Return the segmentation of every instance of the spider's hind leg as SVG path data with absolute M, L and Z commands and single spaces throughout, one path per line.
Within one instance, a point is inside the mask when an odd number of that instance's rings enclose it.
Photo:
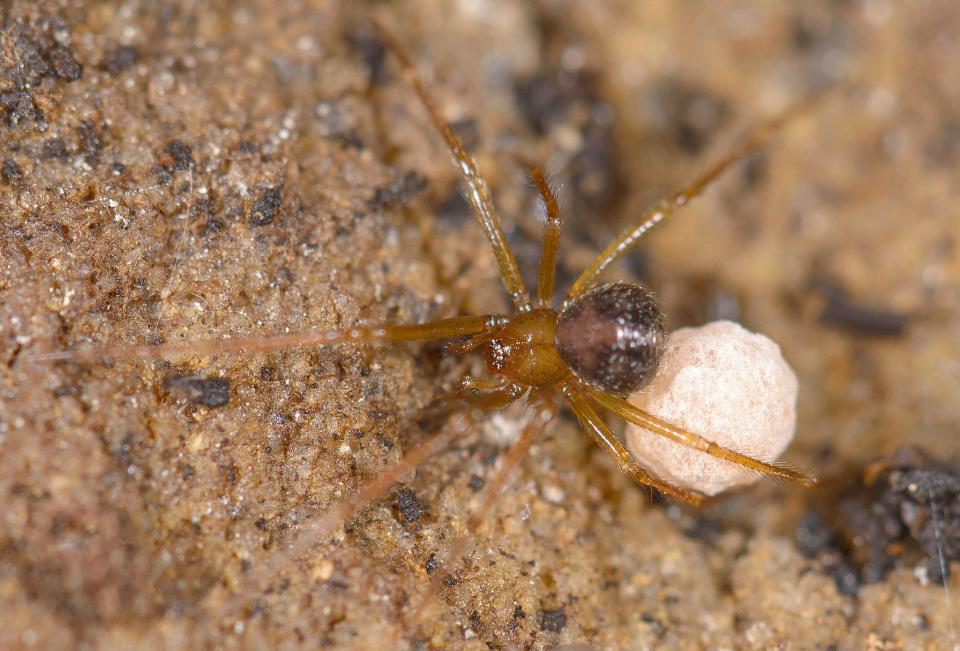
M 685 446 L 701 451 L 714 457 L 734 463 L 749 470 L 790 481 L 806 487 L 813 487 L 817 482 L 815 477 L 780 463 L 769 463 L 721 446 L 703 437 L 670 424 L 645 412 L 623 399 L 609 393 L 588 389 L 589 395 L 601 405 L 631 423 Z
M 474 410 L 467 409 L 451 418 L 440 431 L 431 435 L 405 453 L 398 461 L 360 485 L 356 492 L 306 521 L 289 544 L 271 553 L 260 563 L 257 571 L 249 575 L 244 584 L 219 609 L 220 615 L 228 615 L 259 594 L 281 573 L 360 511 L 373 503 L 398 481 L 445 448 L 457 438 L 466 435 L 475 424 Z M 466 404 L 483 410 L 492 405 L 508 404 L 513 401 L 513 385 L 506 385 L 502 388 L 486 390 L 477 395 L 461 397 Z
M 415 607 L 417 623 L 426 626 L 427 605 L 440 591 L 441 585 L 449 574 L 453 573 L 458 562 L 469 550 L 486 518 L 496 507 L 496 501 L 509 486 L 517 468 L 532 446 L 556 416 L 557 410 L 551 399 L 544 399 L 533 409 L 518 439 L 501 458 L 499 468 L 486 482 L 480 492 L 474 499 L 474 505 L 466 522 L 465 532 L 454 539 L 433 572 L 429 591 L 424 593 Z M 439 571 L 445 567 L 446 571 Z
M 643 485 L 650 486 L 663 493 L 697 506 L 704 502 L 704 496 L 700 493 L 675 486 L 654 476 L 639 466 L 631 453 L 614 435 L 589 403 L 585 396 L 576 389 L 568 385 L 564 391 L 568 403 L 583 427 L 594 439 L 601 448 L 616 460 L 621 470 Z

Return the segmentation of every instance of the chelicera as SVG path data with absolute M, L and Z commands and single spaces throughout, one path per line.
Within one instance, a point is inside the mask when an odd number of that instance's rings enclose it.
M 559 205 L 542 171 L 535 164 L 527 167 L 543 201 L 546 215 L 536 293 L 529 294 L 495 211 L 487 185 L 454 131 L 443 119 L 408 55 L 388 32 L 377 25 L 379 37 L 399 62 L 399 68 L 451 153 L 464 182 L 467 194 L 495 258 L 514 311 L 506 315 L 460 316 L 412 325 L 359 326 L 342 330 L 311 331 L 268 337 L 244 337 L 155 345 L 114 346 L 63 351 L 41 356 L 47 359 L 157 358 L 354 343 L 448 340 L 451 353 L 477 353 L 484 357 L 490 378 L 464 378 L 452 392 L 440 399 L 465 407 L 439 430 L 409 450 L 398 462 L 361 486 L 358 492 L 305 524 L 288 547 L 270 555 L 250 580 L 267 580 L 288 562 L 295 560 L 355 513 L 382 495 L 388 488 L 475 424 L 477 414 L 502 408 L 525 398 L 532 408 L 518 438 L 477 497 L 477 506 L 466 527 L 471 535 L 479 528 L 483 515 L 506 486 L 513 470 L 564 405 L 572 411 L 585 431 L 637 482 L 689 503 L 702 504 L 703 494 L 675 486 L 644 470 L 599 415 L 598 406 L 664 437 L 752 470 L 807 486 L 816 483 L 812 476 L 780 464 L 772 464 L 723 447 L 638 409 L 626 397 L 648 384 L 655 375 L 667 336 L 664 316 L 649 288 L 623 281 L 598 283 L 599 277 L 645 234 L 702 192 L 716 178 L 769 138 L 770 134 L 806 105 L 801 103 L 754 130 L 738 146 L 708 168 L 691 183 L 666 197 L 642 214 L 595 258 L 574 282 L 558 305 L 553 298 L 561 225 Z M 453 543 L 445 556 L 453 562 L 465 543 L 463 537 Z

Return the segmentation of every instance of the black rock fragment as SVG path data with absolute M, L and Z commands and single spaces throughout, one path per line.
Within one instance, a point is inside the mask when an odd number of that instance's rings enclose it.
M 139 52 L 136 47 L 128 45 L 123 45 L 115 48 L 108 54 L 104 62 L 104 66 L 111 75 L 117 75 L 136 64 L 139 59 Z
M 540 626 L 541 630 L 549 632 L 560 632 L 565 626 L 567 621 L 567 617 L 563 608 L 552 610 L 545 609 L 541 611 L 540 622 Z
M 47 58 L 53 73 L 57 77 L 66 81 L 75 81 L 81 78 L 83 73 L 83 66 L 77 61 L 72 50 L 66 46 L 60 45 L 56 45 L 47 52 Z
M 881 581 L 898 563 L 922 561 L 930 581 L 942 584 L 948 576 L 950 562 L 960 560 L 960 468 L 956 464 L 934 459 L 916 447 L 903 447 L 889 458 L 870 465 L 860 476 L 840 487 L 839 494 L 832 496 L 819 507 L 811 507 L 794 532 L 797 547 L 806 557 L 818 559 L 844 594 L 854 594 L 860 585 Z
M 397 500 L 396 504 L 397 508 L 408 522 L 413 522 L 419 519 L 423 514 L 425 510 L 423 505 L 418 501 L 414 492 L 408 488 L 403 488 L 397 491 Z
M 272 223 L 281 204 L 282 199 L 280 188 L 274 187 L 264 191 L 254 203 L 249 214 L 249 223 L 253 226 L 262 226 Z
M 180 140 L 172 140 L 167 145 L 164 150 L 169 156 L 171 160 L 164 166 L 173 171 L 182 171 L 190 169 L 194 164 L 191 147 Z

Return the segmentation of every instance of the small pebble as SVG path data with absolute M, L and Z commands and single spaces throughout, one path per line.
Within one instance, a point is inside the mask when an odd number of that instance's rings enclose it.
M 558 505 L 562 504 L 565 497 L 565 492 L 558 486 L 551 484 L 543 485 L 541 492 L 542 492 L 543 499 L 550 503 Z

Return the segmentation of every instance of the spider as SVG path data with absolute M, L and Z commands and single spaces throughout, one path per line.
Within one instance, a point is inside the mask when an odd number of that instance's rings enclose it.
M 816 478 L 798 470 L 752 458 L 673 425 L 635 407 L 626 398 L 652 381 L 667 339 L 664 316 L 651 291 L 639 284 L 620 281 L 598 282 L 598 277 L 637 243 L 641 237 L 699 195 L 713 181 L 765 141 L 770 135 L 809 104 L 801 102 L 754 130 L 743 141 L 692 181 L 643 212 L 587 266 L 557 305 L 553 299 L 561 224 L 559 205 L 542 170 L 536 164 L 525 164 L 545 207 L 546 214 L 536 292 L 528 292 L 493 205 L 487 185 L 455 132 L 444 120 L 408 54 L 387 29 L 374 22 L 379 38 L 396 60 L 402 74 L 444 142 L 462 176 L 468 198 L 487 239 L 513 307 L 509 314 L 454 317 L 411 325 L 387 324 L 269 336 L 236 337 L 154 345 L 125 345 L 66 350 L 34 357 L 46 359 L 155 358 L 355 343 L 448 340 L 447 350 L 456 354 L 477 353 L 485 360 L 490 378 L 465 377 L 441 400 L 463 407 L 446 425 L 410 449 L 399 461 L 361 486 L 356 493 L 305 524 L 289 546 L 270 555 L 251 576 L 249 588 L 274 576 L 279 569 L 297 558 L 476 423 L 479 414 L 498 410 L 524 398 L 531 407 L 517 439 L 503 457 L 501 465 L 477 496 L 477 505 L 466 525 L 467 534 L 451 543 L 445 560 L 454 561 L 506 485 L 520 461 L 565 405 L 573 412 L 585 432 L 636 482 L 693 505 L 703 504 L 704 494 L 675 486 L 644 470 L 601 417 L 599 407 L 659 435 L 756 472 L 812 487 Z

